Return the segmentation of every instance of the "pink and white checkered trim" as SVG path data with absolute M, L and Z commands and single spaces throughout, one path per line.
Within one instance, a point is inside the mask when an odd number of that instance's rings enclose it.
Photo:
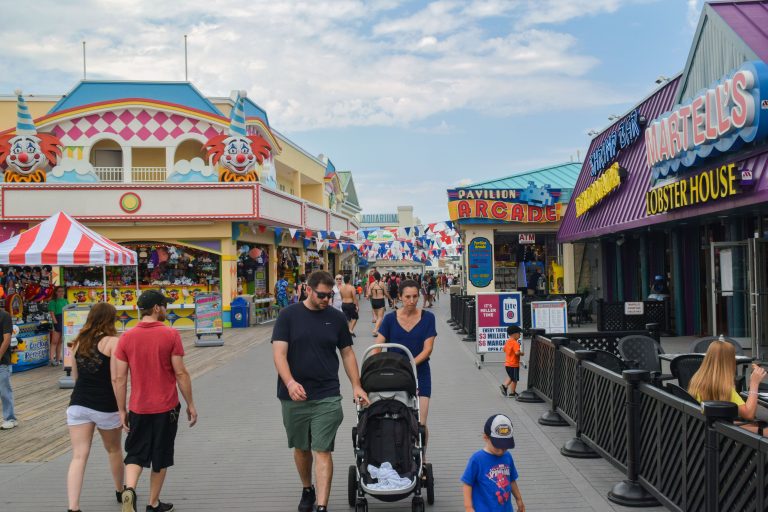
M 202 135 L 207 139 L 225 132 L 225 128 L 219 128 L 206 121 L 191 118 L 174 113 L 170 114 L 164 111 L 138 108 L 125 109 L 109 111 L 66 120 L 56 124 L 51 131 L 55 135 L 60 138 L 64 145 L 76 145 L 93 138 L 102 133 L 114 134 L 126 142 L 161 142 L 167 139 L 176 139 L 186 134 L 193 133 Z

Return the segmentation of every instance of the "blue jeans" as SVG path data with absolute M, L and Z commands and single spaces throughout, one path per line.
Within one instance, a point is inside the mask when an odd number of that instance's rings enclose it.
M 12 367 L 9 365 L 0 365 L 0 400 L 2 403 L 2 407 L 3 419 L 7 421 L 16 420 L 14 412 L 13 392 L 12 392 L 10 379 L 12 371 Z

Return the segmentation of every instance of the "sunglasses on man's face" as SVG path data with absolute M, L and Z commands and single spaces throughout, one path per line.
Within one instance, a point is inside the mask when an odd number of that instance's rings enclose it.
M 319 292 L 315 290 L 313 290 L 317 297 L 322 300 L 327 299 L 332 299 L 335 294 L 333 291 L 329 292 Z

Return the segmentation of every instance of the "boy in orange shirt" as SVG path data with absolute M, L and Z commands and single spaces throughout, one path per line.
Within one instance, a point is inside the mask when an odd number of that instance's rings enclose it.
M 518 326 L 509 326 L 507 329 L 508 339 L 504 346 L 504 351 L 506 355 L 505 363 L 505 367 L 508 377 L 500 387 L 501 392 L 503 397 L 517 397 L 516 388 L 519 377 L 520 356 L 524 355 L 521 341 L 522 333 L 522 329 Z

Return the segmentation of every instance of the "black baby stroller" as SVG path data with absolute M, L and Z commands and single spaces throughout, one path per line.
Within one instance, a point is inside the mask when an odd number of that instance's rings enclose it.
M 386 502 L 400 501 L 413 494 L 412 512 L 423 512 L 425 508 L 422 488 L 426 488 L 427 503 L 434 504 L 434 482 L 431 464 L 423 464 L 425 430 L 419 423 L 419 402 L 417 394 L 417 374 L 413 356 L 407 348 L 398 344 L 377 344 L 367 349 L 362 358 L 361 383 L 369 398 L 369 406 L 357 405 L 358 423 L 352 432 L 356 464 L 349 467 L 348 490 L 349 507 L 355 507 L 355 512 L 368 512 L 366 494 Z M 396 348 L 405 352 L 407 356 L 386 350 Z M 375 349 L 384 349 L 381 353 L 370 355 Z M 369 465 L 377 469 L 369 472 Z

